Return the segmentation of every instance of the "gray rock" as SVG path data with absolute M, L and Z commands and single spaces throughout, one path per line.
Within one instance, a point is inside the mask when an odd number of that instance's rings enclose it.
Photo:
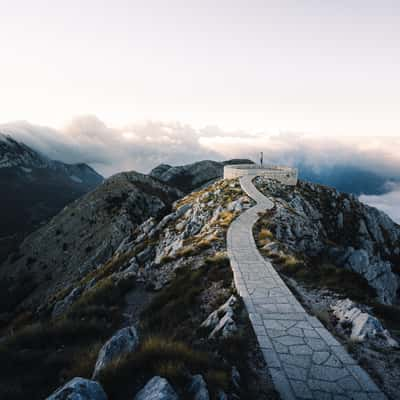
M 189 387 L 189 391 L 193 396 L 193 400 L 209 400 L 210 398 L 206 383 L 202 376 L 203 375 L 198 374 L 193 376 Z
M 155 376 L 149 381 L 147 383 L 144 388 L 139 391 L 135 396 L 134 400 L 178 400 L 179 398 L 174 390 L 167 380 L 159 376 Z
M 228 397 L 224 391 L 220 390 L 219 392 L 218 390 L 217 399 L 220 400 L 228 400 Z
M 243 208 L 242 204 L 240 200 L 240 199 L 233 201 L 227 205 L 227 209 L 228 211 L 237 212 L 241 212 Z
M 142 264 L 146 263 L 148 261 L 154 257 L 154 251 L 153 247 L 149 246 L 138 254 L 137 255 L 136 257 L 139 263 Z
M 338 300 L 332 307 L 333 313 L 338 319 L 340 323 L 351 323 L 351 339 L 359 341 L 363 341 L 367 339 L 376 338 L 378 335 L 385 340 L 387 345 L 391 347 L 398 347 L 398 343 L 393 339 L 388 331 L 384 329 L 379 320 L 366 312 L 362 312 L 350 299 Z
M 137 332 L 134 326 L 130 326 L 120 330 L 104 344 L 100 351 L 96 362 L 94 371 L 93 378 L 97 378 L 102 370 L 110 364 L 110 363 L 119 359 L 125 355 L 135 350 L 139 344 L 139 340 Z
M 80 295 L 82 292 L 82 288 L 80 287 L 75 287 L 77 288 L 72 289 L 70 293 L 62 300 L 58 301 L 54 306 L 52 313 L 52 317 L 55 318 L 59 316 L 65 312 L 73 303 Z
M 94 381 L 76 377 L 57 390 L 51 395 L 46 400 L 107 400 L 107 396 L 103 389 L 99 383 Z
M 373 288 L 375 288 L 380 301 L 383 303 L 391 304 L 396 297 L 396 294 L 398 287 L 397 277 L 393 274 L 391 267 L 391 263 L 374 257 L 370 257 L 367 251 L 363 249 L 355 250 L 353 248 L 349 248 L 347 254 L 346 253 L 345 267 L 363 276 Z
M 212 339 L 218 337 L 216 336 L 221 336 L 225 338 L 229 337 L 233 335 L 237 332 L 237 327 L 235 322 L 231 316 L 227 314 L 223 316 L 217 325 L 211 333 L 210 332 L 209 338 Z
M 175 215 L 176 219 L 177 219 L 184 215 L 192 206 L 192 204 L 188 203 L 186 204 L 185 204 L 180 207 L 175 211 Z
M 239 389 L 240 387 L 241 377 L 239 372 L 235 365 L 234 367 L 233 365 L 231 373 L 232 381 L 236 389 Z
M 208 328 L 215 328 L 219 322 L 221 318 L 227 314 L 230 316 L 234 315 L 233 309 L 234 305 L 238 302 L 237 301 L 236 297 L 232 295 L 225 303 L 216 310 L 211 313 L 207 318 L 201 325 L 201 327 Z

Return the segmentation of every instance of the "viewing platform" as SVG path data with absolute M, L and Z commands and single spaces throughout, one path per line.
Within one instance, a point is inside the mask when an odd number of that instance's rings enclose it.
M 231 179 L 240 177 L 248 175 L 253 176 L 264 176 L 278 181 L 287 185 L 296 185 L 298 178 L 298 170 L 294 168 L 278 166 L 262 166 L 255 164 L 239 164 L 235 165 L 226 165 L 224 168 L 224 179 Z

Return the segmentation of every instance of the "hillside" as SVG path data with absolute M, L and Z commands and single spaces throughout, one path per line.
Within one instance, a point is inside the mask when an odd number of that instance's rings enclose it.
M 157 218 L 169 210 L 173 202 L 181 196 L 180 192 L 150 177 L 134 172 L 128 172 L 115 175 L 105 181 L 94 190 L 65 207 L 62 211 L 45 225 L 27 237 L 16 252 L 0 266 L 0 276 L 16 282 L 22 275 L 32 281 L 31 286 L 35 288 L 24 301 L 36 305 L 46 300 L 49 295 L 62 288 L 66 290 L 79 278 L 87 274 L 109 259 L 121 244 L 123 240 L 129 241 L 138 225 L 151 216 Z
M 101 183 L 103 178 L 86 164 L 67 164 L 57 161 L 50 160 L 24 144 L 16 141 L 9 136 L 0 135 L 0 183 L 1 201 L 0 218 L 2 222 L 0 226 L 0 263 L 11 250 L 15 249 L 24 237 L 63 208 L 67 204 L 91 190 Z
M 2 363 L 0 369 L 4 382 L 0 387 L 0 398 L 23 399 L 28 393 L 35 399 L 43 399 L 59 388 L 51 398 L 59 400 L 68 393 L 88 393 L 88 399 L 147 400 L 154 398 L 171 399 L 278 399 L 265 348 L 260 343 L 253 315 L 249 320 L 247 298 L 241 299 L 237 286 L 241 281 L 233 277 L 231 261 L 227 254 L 226 234 L 232 222 L 255 204 L 243 191 L 238 180 L 218 180 L 186 195 L 153 177 L 131 172 L 114 175 L 93 191 L 65 208 L 47 224 L 26 238 L 19 250 L 0 270 L 3 308 L 0 353 Z M 295 188 L 257 177 L 256 186 L 275 204 L 271 210 L 255 215 L 259 220 L 253 232 L 261 253 L 272 264 L 308 312 L 319 320 L 370 374 L 390 398 L 395 398 L 395 389 L 400 382 L 400 373 L 397 343 L 399 337 L 398 280 L 400 228 L 383 213 L 362 204 L 353 196 L 340 193 L 328 187 L 301 181 Z M 254 287 L 255 297 L 262 282 L 253 278 L 250 270 L 246 278 Z M 300 366 L 289 365 L 291 373 L 301 373 Z M 301 354 L 301 363 L 310 362 L 310 354 Z M 268 332 L 279 338 L 284 334 L 275 328 Z M 346 313 L 345 306 L 354 311 L 350 320 Z M 340 361 L 330 358 L 331 366 L 338 367 Z M 295 337 L 299 329 L 288 327 Z M 278 350 L 287 351 L 282 344 Z M 317 339 L 312 344 L 321 346 Z M 355 319 L 361 316 L 364 322 Z

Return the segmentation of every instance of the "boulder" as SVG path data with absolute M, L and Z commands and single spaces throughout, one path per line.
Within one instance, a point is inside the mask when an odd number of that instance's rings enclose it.
M 364 312 L 359 308 L 349 299 L 337 301 L 331 308 L 333 310 L 333 314 L 338 320 L 341 325 L 347 324 L 351 324 L 351 332 L 350 336 L 352 340 L 363 341 L 367 339 L 383 338 L 388 346 L 393 347 L 398 347 L 398 343 L 391 337 L 389 332 L 385 330 L 379 320 L 366 312 Z
M 106 367 L 112 362 L 116 361 L 125 355 L 135 350 L 139 344 L 139 340 L 137 332 L 134 326 L 130 326 L 120 330 L 104 344 L 100 351 L 96 362 L 94 371 L 93 376 L 94 379 L 98 377 L 101 371 Z
M 209 338 L 212 339 L 217 338 L 215 337 L 222 336 L 224 339 L 233 335 L 237 332 L 237 327 L 235 322 L 231 316 L 227 314 L 222 317 L 217 325 L 211 333 L 210 332 Z
M 233 212 L 241 212 L 243 209 L 243 207 L 241 199 L 240 199 L 233 201 L 228 204 L 227 206 L 227 210 Z
M 149 381 L 147 383 L 135 396 L 134 400 L 178 400 L 179 398 L 174 390 L 167 380 L 159 376 L 155 376 Z
M 240 389 L 241 377 L 239 372 L 236 366 L 233 366 L 231 372 L 231 374 L 232 382 L 236 389 Z
M 275 254 L 279 254 L 279 243 L 275 242 L 270 242 L 268 243 L 262 247 L 262 248 L 270 253 Z
M 193 396 L 193 400 L 209 400 L 210 398 L 206 383 L 202 375 L 198 374 L 193 376 L 189 387 L 189 393 Z
M 98 382 L 82 378 L 76 377 L 57 390 L 51 395 L 46 400 L 107 400 L 107 396 L 102 387 Z
M 367 251 L 363 249 L 356 250 L 351 247 L 349 247 L 343 258 L 345 267 L 363 276 L 367 280 L 371 287 L 375 288 L 380 301 L 387 304 L 391 304 L 396 297 L 396 293 L 398 288 L 398 284 L 396 276 L 392 273 L 391 264 L 389 261 L 385 261 L 375 257 L 370 257 Z
M 216 310 L 211 313 L 207 318 L 201 325 L 202 328 L 210 329 L 212 330 L 208 338 L 213 339 L 219 336 L 225 337 L 229 337 L 237 331 L 237 327 L 233 319 L 234 311 L 233 307 L 237 304 L 237 300 L 235 296 L 232 295 L 223 305 Z
M 70 293 L 63 299 L 57 302 L 54 306 L 52 313 L 52 317 L 55 318 L 59 316 L 65 312 L 73 303 L 80 295 L 82 293 L 82 289 L 81 287 L 77 287 L 73 289 L 72 289 Z

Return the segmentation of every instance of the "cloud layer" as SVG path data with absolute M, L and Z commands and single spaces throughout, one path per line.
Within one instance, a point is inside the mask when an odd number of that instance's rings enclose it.
M 343 165 L 364 169 L 389 179 L 394 178 L 400 179 L 400 138 L 390 137 L 370 138 L 329 138 L 295 133 L 284 133 L 277 135 L 270 135 L 266 133 L 226 132 L 214 126 L 196 129 L 189 125 L 176 122 L 150 122 L 130 124 L 122 128 L 111 128 L 94 116 L 84 116 L 75 119 L 61 131 L 46 127 L 33 125 L 26 122 L 18 122 L 0 125 L 0 133 L 8 134 L 34 148 L 50 158 L 70 163 L 83 162 L 88 163 L 105 176 L 125 170 L 135 170 L 146 173 L 160 163 L 179 165 L 206 159 L 222 160 L 232 158 L 250 158 L 257 162 L 260 150 L 264 152 L 264 159 L 266 163 L 307 166 L 317 173 Z M 380 196 L 361 196 L 362 201 L 386 211 L 392 218 L 400 222 L 400 185 L 387 187 L 388 194 Z
M 183 123 L 150 122 L 131 124 L 121 128 L 111 128 L 94 116 L 78 117 L 62 130 L 32 125 L 25 122 L 19 122 L 0 125 L 0 132 L 8 134 L 38 150 L 51 158 L 67 162 L 87 162 L 106 176 L 120 171 L 133 169 L 143 172 L 147 172 L 159 163 L 182 164 L 210 158 L 218 160 L 233 158 L 249 158 L 256 161 L 260 151 L 264 151 L 265 162 L 293 165 L 301 164 L 313 167 L 317 171 L 323 168 L 330 168 L 336 165 L 347 165 L 354 166 L 386 176 L 398 176 L 400 169 L 400 138 L 391 137 L 369 138 L 341 138 L 335 139 L 304 134 L 284 133 L 277 135 L 271 135 L 266 133 L 226 132 L 214 126 L 197 129 Z
M 366 204 L 377 208 L 385 212 L 396 222 L 400 225 L 400 184 L 390 184 L 390 191 L 387 193 L 379 196 L 373 195 L 364 195 L 360 196 L 360 200 Z

